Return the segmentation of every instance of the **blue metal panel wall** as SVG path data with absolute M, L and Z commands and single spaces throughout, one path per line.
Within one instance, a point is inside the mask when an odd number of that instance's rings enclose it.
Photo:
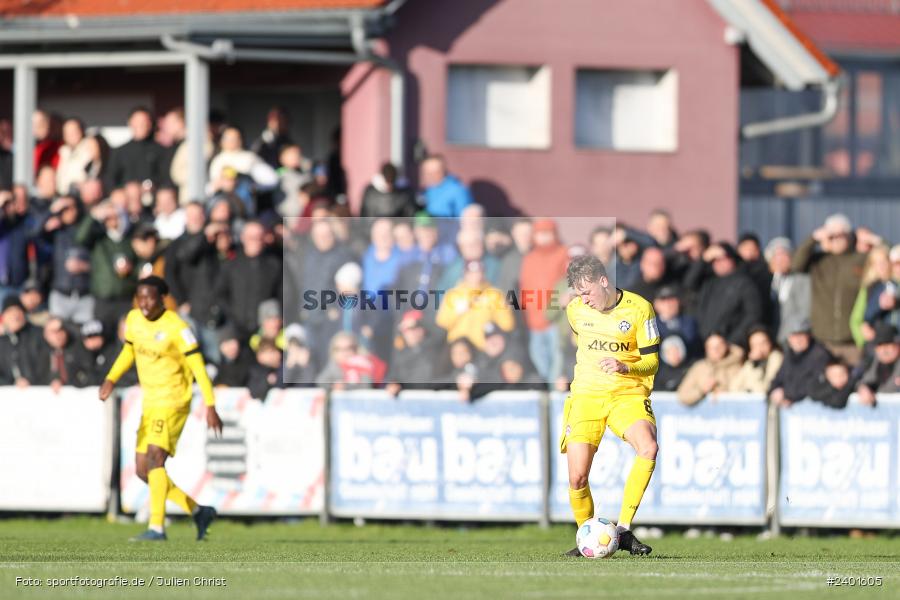
M 773 237 L 784 235 L 798 243 L 824 222 L 828 215 L 839 212 L 846 214 L 856 226 L 862 225 L 870 228 L 891 243 L 900 243 L 900 197 L 847 197 L 835 198 L 811 197 L 795 199 L 766 196 L 743 196 L 739 202 L 738 232 L 752 231 L 758 234 L 764 244 Z

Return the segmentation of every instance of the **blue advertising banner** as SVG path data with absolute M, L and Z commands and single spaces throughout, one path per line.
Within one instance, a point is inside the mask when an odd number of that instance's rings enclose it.
M 722 395 L 717 400 L 707 399 L 693 407 L 682 406 L 672 393 L 656 393 L 652 396 L 653 408 L 657 420 L 659 452 L 655 471 L 636 517 L 640 523 L 667 524 L 765 524 L 765 451 L 766 405 L 760 396 L 742 395 Z M 595 504 L 595 514 L 615 520 L 619 513 L 625 483 L 633 462 L 634 450 L 607 429 L 595 456 L 589 481 Z M 550 516 L 554 521 L 572 521 L 569 502 L 566 455 L 559 453 L 559 437 L 562 432 L 562 416 L 565 394 L 553 394 L 551 398 L 551 467 Z
M 900 423 L 900 395 L 879 395 L 877 408 L 861 406 L 854 397 L 844 410 L 835 410 L 810 401 L 799 403 L 780 413 L 781 483 L 779 493 L 779 522 L 791 526 L 896 527 L 900 519 L 900 445 L 897 440 Z
M 541 403 L 539 393 L 495 392 L 473 404 L 461 404 L 455 392 L 408 391 L 396 399 L 379 390 L 333 393 L 330 409 L 331 453 L 329 504 L 333 515 L 351 517 L 493 520 L 538 520 L 543 514 L 542 491 Z

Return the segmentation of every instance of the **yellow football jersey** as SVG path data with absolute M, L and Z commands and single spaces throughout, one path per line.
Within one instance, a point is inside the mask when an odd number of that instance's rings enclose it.
M 142 389 L 144 407 L 166 405 L 175 408 L 190 404 L 192 397 L 193 375 L 186 361 L 186 356 L 200 352 L 197 341 L 190 327 L 174 312 L 167 310 L 155 321 L 147 320 L 138 309 L 133 309 L 126 315 L 125 342 L 132 345 L 138 377 Z
M 633 364 L 640 360 L 641 356 L 659 351 L 660 340 L 655 313 L 651 304 L 641 296 L 621 289 L 621 297 L 613 309 L 605 313 L 585 305 L 579 296 L 573 299 L 566 308 L 568 320 L 577 337 L 576 364 L 571 389 L 572 395 L 599 396 L 636 396 L 649 397 L 653 385 L 654 375 L 645 376 L 617 373 L 607 374 L 598 365 L 603 358 L 612 357 L 626 364 Z

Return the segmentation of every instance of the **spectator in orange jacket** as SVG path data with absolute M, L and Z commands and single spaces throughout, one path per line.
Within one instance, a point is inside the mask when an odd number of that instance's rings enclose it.
M 548 301 L 557 284 L 565 275 L 569 260 L 567 248 L 559 240 L 556 224 L 551 219 L 543 219 L 535 222 L 533 226 L 533 248 L 524 256 L 519 278 L 520 286 L 519 307 L 524 310 L 526 326 L 529 332 L 529 351 L 530 357 L 540 376 L 547 382 L 554 382 L 561 369 L 562 356 L 559 351 L 560 346 L 558 330 L 546 316 Z

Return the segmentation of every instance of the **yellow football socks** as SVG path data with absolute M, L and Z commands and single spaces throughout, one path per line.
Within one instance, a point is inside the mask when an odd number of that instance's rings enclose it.
M 181 489 L 177 487 L 171 479 L 167 477 L 167 483 L 168 487 L 167 500 L 172 501 L 183 509 L 188 515 L 192 515 L 197 506 L 197 503 Z
M 576 522 L 579 527 L 586 521 L 593 517 L 594 509 L 593 501 L 589 485 L 585 485 L 585 487 L 578 489 L 569 489 L 570 504 L 574 514 Z
M 640 456 L 636 456 L 625 486 L 621 511 L 618 523 L 619 527 L 629 528 L 653 473 L 656 461 L 647 459 Z
M 150 491 L 150 510 L 149 527 L 157 531 L 163 531 L 165 515 L 165 505 L 168 491 L 169 481 L 167 474 L 164 467 L 158 467 L 148 471 L 147 478 Z

